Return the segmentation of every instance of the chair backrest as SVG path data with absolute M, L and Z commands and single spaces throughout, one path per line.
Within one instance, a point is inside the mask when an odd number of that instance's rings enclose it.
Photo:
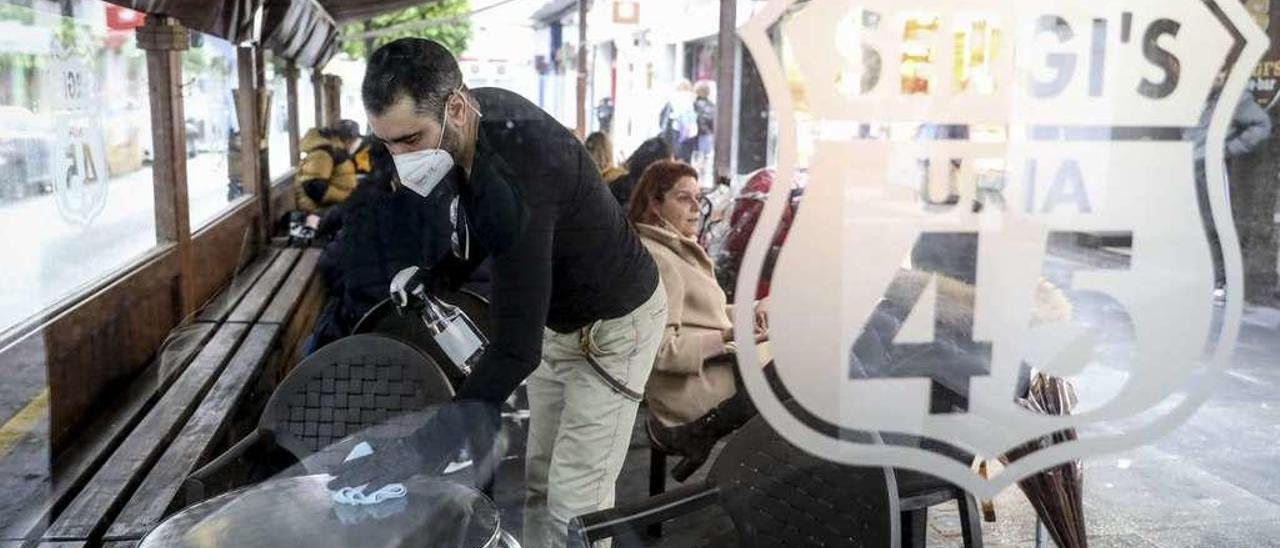
M 449 401 L 454 395 L 448 380 L 431 359 L 421 351 L 395 338 L 376 334 L 362 334 L 344 338 L 325 346 L 302 361 L 281 383 L 272 395 L 259 422 L 259 427 L 274 434 L 277 444 L 301 459 L 353 433 L 384 422 L 395 416 Z
M 892 520 L 888 509 L 888 492 L 883 469 L 840 465 L 804 452 L 784 440 L 761 416 L 756 416 L 733 435 L 709 471 L 708 482 L 719 488 L 721 504 L 729 515 L 744 546 L 755 547 L 804 547 L 837 546 L 878 548 L 890 545 Z
M 392 302 L 388 299 L 377 304 L 360 320 L 355 328 L 354 333 L 378 333 L 396 338 L 426 353 L 433 361 L 444 369 L 446 374 L 456 388 L 466 376 L 453 363 L 435 341 L 419 317 L 411 314 L 400 314 Z M 438 295 L 440 299 L 457 307 L 469 317 L 479 331 L 491 340 L 492 334 L 488 301 L 475 293 L 465 290 Z

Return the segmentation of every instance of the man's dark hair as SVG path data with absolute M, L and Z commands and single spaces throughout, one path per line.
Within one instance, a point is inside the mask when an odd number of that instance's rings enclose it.
M 610 189 L 625 212 L 633 190 L 646 168 L 659 160 L 668 160 L 673 158 L 673 150 L 670 144 L 660 137 L 653 137 L 641 143 L 624 164 L 628 173 L 612 184 Z
M 365 108 L 371 114 L 375 115 L 383 113 L 403 96 L 411 98 L 415 104 L 415 110 L 420 113 L 438 116 L 442 113 L 449 94 L 462 86 L 462 76 L 456 60 L 450 51 L 438 43 L 423 38 L 402 38 L 389 43 L 377 49 L 370 58 L 362 85 L 362 97 Z

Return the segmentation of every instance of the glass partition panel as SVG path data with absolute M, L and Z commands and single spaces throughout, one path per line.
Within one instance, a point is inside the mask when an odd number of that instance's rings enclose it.
M 156 245 L 151 158 L 151 136 L 145 53 L 137 49 L 131 25 L 141 21 L 106 16 L 124 12 L 101 1 L 80 2 L 70 18 L 57 10 L 41 11 L 9 3 L 0 4 L 0 143 L 0 243 L 0 333 L 86 284 L 124 265 Z
M 237 59 L 235 46 L 217 37 L 191 31 L 191 46 L 182 53 L 183 95 L 185 119 L 189 210 L 192 232 L 198 230 L 246 194 L 242 185 L 241 149 L 235 92 L 238 87 Z
M 315 112 L 315 95 L 314 86 L 310 76 L 310 69 L 300 69 L 298 80 L 298 109 L 300 133 L 304 135 L 309 129 L 314 128 L 316 123 Z
M 288 172 L 293 166 L 293 160 L 290 156 L 289 141 L 288 95 L 284 63 L 268 63 L 267 77 L 269 93 L 268 98 L 270 102 L 267 109 L 269 118 L 267 134 L 269 175 L 272 181 Z
M 273 435 L 210 441 L 208 479 L 237 480 L 217 499 L 149 505 L 172 511 L 141 545 L 320 546 L 552 546 L 725 546 L 1229 548 L 1276 545 L 1280 534 L 1280 317 L 1278 243 L 1280 4 L 1263 0 L 912 0 L 739 0 L 731 14 L 717 0 L 439 2 L 343 22 L 341 46 L 323 70 L 342 78 L 342 113 L 388 141 L 358 185 L 337 143 L 312 138 L 298 206 L 317 205 L 314 230 L 297 217 L 290 244 L 325 243 L 248 266 L 242 275 L 263 285 L 315 265 L 325 284 L 278 283 L 317 319 L 260 418 Z M 186 54 L 193 209 L 207 219 L 225 209 L 234 175 L 234 49 L 204 36 Z M 85 141 L 117 117 L 68 126 L 9 82 L 54 57 L 35 49 L 32 69 L 0 64 L 0 97 L 35 117 L 23 136 L 69 135 L 52 153 L 53 187 L 90 188 L 118 127 Z M 22 463 L 40 404 L 43 381 L 15 358 L 0 369 L 0 464 Z M 9 198 L 55 204 L 3 226 L 19 239 L 7 253 L 55 272 L 104 246 L 112 202 L 78 234 L 90 248 L 31 252 L 32 225 L 69 232 L 53 197 Z M 32 3 L 73 17 L 37 16 L 0 34 L 0 62 L 24 26 L 57 36 L 92 3 Z M 271 173 L 282 173 L 281 84 L 271 71 Z M 299 80 L 300 130 L 315 127 L 312 83 L 307 69 Z M 212 391 L 243 382 L 264 403 L 245 373 L 253 360 L 232 359 Z M 259 325 L 233 350 L 240 356 L 284 338 Z M 17 489 L 0 510 L 26 505 L 33 482 L 15 465 Z M 57 71 L 69 98 L 79 97 L 81 77 L 73 61 Z M 74 213 L 93 203 L 83 189 L 62 206 Z M 426 85 L 457 67 L 462 87 Z M 366 114 L 361 86 L 368 79 L 373 104 L 395 107 Z M 372 63 L 380 46 L 398 49 L 389 63 Z M 311 288 L 328 291 L 322 310 Z
M 41 311 L 133 264 L 157 246 L 152 168 L 152 149 L 146 54 L 137 48 L 133 28 L 143 22 L 139 13 L 95 0 L 72 2 L 0 2 L 0 335 L 28 321 L 44 322 Z M 21 513 L 41 504 L 51 482 L 50 413 L 63 398 L 77 398 L 71 393 L 51 394 L 49 350 L 41 336 L 29 336 L 7 347 L 12 338 L 6 335 L 0 349 L 0 484 L 6 494 L 0 508 L 0 545 L 15 537 L 10 527 Z

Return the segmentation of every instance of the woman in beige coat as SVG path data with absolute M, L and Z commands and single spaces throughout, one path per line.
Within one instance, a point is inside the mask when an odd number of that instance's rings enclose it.
M 755 415 L 755 410 L 735 379 L 732 313 L 725 294 L 717 283 L 710 258 L 695 239 L 700 220 L 699 189 L 696 170 L 685 163 L 667 160 L 654 163 L 644 171 L 629 201 L 627 215 L 658 266 L 668 298 L 668 321 L 645 395 L 650 414 L 649 437 L 663 451 L 685 457 L 672 472 L 677 481 L 685 479 L 704 462 L 716 440 L 733 431 Z M 757 307 L 756 339 L 763 341 L 767 327 L 762 307 Z

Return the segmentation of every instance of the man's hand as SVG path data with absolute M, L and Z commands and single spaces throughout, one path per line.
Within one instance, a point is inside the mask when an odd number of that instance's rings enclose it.
M 469 444 L 473 458 L 489 466 L 493 460 L 489 454 L 493 448 L 500 420 L 497 407 L 484 402 L 463 400 L 445 404 L 419 429 L 403 439 L 369 440 L 374 454 L 342 463 L 330 472 L 336 477 L 327 484 L 331 490 L 368 485 L 364 492 L 370 493 L 388 484 L 400 482 L 414 475 L 440 475 L 459 450 Z M 478 470 L 477 477 L 490 471 Z
M 330 472 L 336 477 L 327 484 L 329 489 L 336 490 L 346 487 L 358 488 L 363 485 L 367 485 L 363 492 L 372 493 L 391 483 L 401 482 L 412 476 L 432 472 L 428 467 L 425 457 L 405 439 L 372 439 L 368 441 L 374 452 L 370 455 L 343 462 Z

